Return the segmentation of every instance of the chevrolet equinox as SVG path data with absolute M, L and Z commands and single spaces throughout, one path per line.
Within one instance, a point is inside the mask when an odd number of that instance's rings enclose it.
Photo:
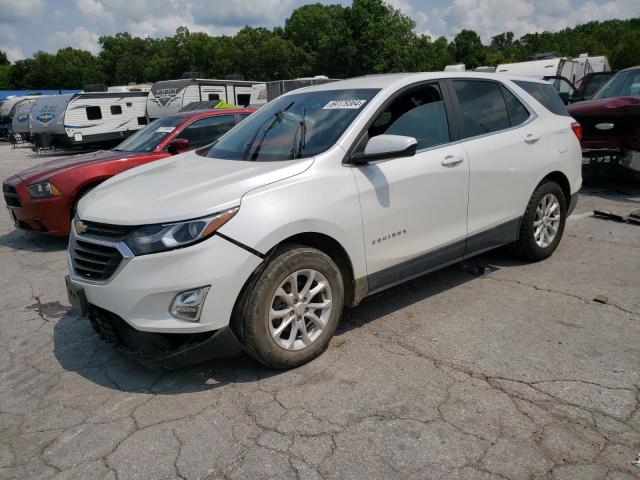
M 297 90 L 270 102 L 210 146 L 131 169 L 102 183 L 80 200 L 69 243 L 67 288 L 71 304 L 90 320 L 98 334 L 149 364 L 176 366 L 243 351 L 272 368 L 295 367 L 313 359 L 326 348 L 337 327 L 344 305 L 355 306 L 366 296 L 504 244 L 527 261 L 538 261 L 549 257 L 557 247 L 581 185 L 580 125 L 571 118 L 550 84 L 531 78 L 492 74 L 439 72 L 366 76 Z

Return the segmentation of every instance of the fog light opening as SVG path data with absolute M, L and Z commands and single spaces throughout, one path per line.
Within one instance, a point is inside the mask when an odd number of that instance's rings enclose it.
M 177 294 L 172 303 L 170 310 L 170 314 L 177 319 L 193 322 L 198 322 L 199 320 L 203 304 L 210 287 L 211 286 L 207 286 L 181 292 Z

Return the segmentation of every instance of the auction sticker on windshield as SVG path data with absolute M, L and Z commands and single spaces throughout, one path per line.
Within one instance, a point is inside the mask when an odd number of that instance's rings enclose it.
M 366 100 L 355 99 L 351 100 L 334 100 L 327 103 L 323 108 L 323 110 L 338 109 L 359 109 L 362 105 L 366 103 Z
M 165 127 L 160 127 L 156 129 L 156 132 L 161 133 L 171 133 L 175 128 L 176 127 L 171 127 L 163 126 Z

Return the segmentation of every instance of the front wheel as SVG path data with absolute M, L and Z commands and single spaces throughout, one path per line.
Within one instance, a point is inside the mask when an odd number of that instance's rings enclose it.
M 302 246 L 287 246 L 274 255 L 259 276 L 248 295 L 246 304 L 242 310 L 243 342 L 247 353 L 265 365 L 274 368 L 289 368 L 301 365 L 317 357 L 326 349 L 335 331 L 342 312 L 344 297 L 343 280 L 339 269 L 329 256 L 315 249 Z
M 566 218 L 566 200 L 562 188 L 555 181 L 545 181 L 539 185 L 533 193 L 523 217 L 518 240 L 512 246 L 513 251 L 522 258 L 529 261 L 537 261 L 547 258 L 553 254 L 557 247 L 563 234 Z

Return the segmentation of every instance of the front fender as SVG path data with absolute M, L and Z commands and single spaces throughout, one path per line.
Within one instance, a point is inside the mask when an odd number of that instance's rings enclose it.
M 357 189 L 353 175 L 349 168 L 338 166 L 327 174 L 320 174 L 312 169 L 299 175 L 252 191 L 243 196 L 238 214 L 220 229 L 220 232 L 264 254 L 292 236 L 305 233 L 318 233 L 331 237 L 343 247 L 350 259 L 356 280 L 367 275 L 362 232 L 362 218 Z

